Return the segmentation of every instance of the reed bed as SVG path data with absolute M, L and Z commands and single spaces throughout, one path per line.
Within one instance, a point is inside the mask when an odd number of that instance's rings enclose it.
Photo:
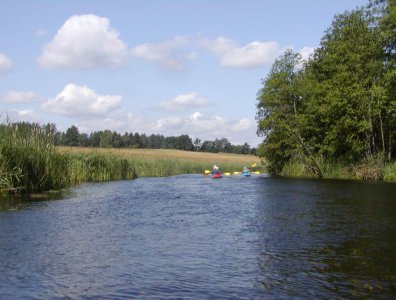
M 385 165 L 383 172 L 383 179 L 386 181 L 396 181 L 396 162 L 392 162 L 394 163 L 389 163 Z
M 384 162 L 384 159 L 380 156 L 377 157 L 373 157 L 367 158 L 360 162 L 355 164 L 345 164 L 338 162 L 333 162 L 322 157 L 318 157 L 316 161 L 323 173 L 323 178 L 328 179 L 346 179 L 369 180 L 375 180 L 396 181 L 396 162 Z M 284 166 L 281 173 L 282 176 L 292 177 L 311 178 L 315 177 L 307 166 L 301 161 L 293 160 Z
M 133 163 L 137 177 L 151 177 L 168 176 L 182 174 L 195 174 L 204 173 L 205 170 L 211 170 L 214 164 L 219 165 L 221 172 L 229 172 L 242 171 L 244 166 L 250 166 L 254 164 L 258 165 L 257 169 L 260 170 L 260 160 L 257 156 L 223 153 L 211 153 L 165 149 L 117 149 L 74 147 L 57 147 L 57 152 L 69 154 L 93 154 L 109 155 L 126 159 Z
M 232 162 L 219 163 L 217 162 L 209 162 L 191 161 L 179 159 L 142 159 L 138 158 L 136 159 L 132 159 L 138 177 L 149 177 L 168 176 L 182 174 L 197 174 L 201 173 L 203 174 L 205 170 L 211 170 L 212 166 L 216 163 L 220 167 L 222 172 L 228 172 L 241 171 L 243 167 L 242 163 Z
M 134 166 L 130 160 L 112 155 L 106 155 L 94 153 L 85 154 L 63 153 L 56 151 L 52 141 L 52 137 L 41 131 L 40 127 L 28 128 L 18 128 L 18 126 L 6 122 L 0 126 L 0 195 L 28 193 L 62 189 L 71 185 L 80 183 L 86 181 L 99 181 L 136 178 L 136 174 Z

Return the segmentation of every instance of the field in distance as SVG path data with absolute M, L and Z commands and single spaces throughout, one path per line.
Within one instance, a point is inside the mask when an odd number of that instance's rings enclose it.
M 238 163 L 249 166 L 254 163 L 260 164 L 260 158 L 256 156 L 252 155 L 225 153 L 211 153 L 205 152 L 187 151 L 168 149 L 153 149 L 109 148 L 99 148 L 77 147 L 57 147 L 57 150 L 61 152 L 88 153 L 110 154 L 129 159 L 151 159 L 155 160 L 160 159 L 172 159 L 207 163 L 209 162 L 218 164 L 225 163 Z

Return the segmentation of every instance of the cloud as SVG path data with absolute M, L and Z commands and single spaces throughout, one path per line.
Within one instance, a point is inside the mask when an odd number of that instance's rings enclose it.
M 225 67 L 246 68 L 260 67 L 271 64 L 284 50 L 277 42 L 272 41 L 266 42 L 254 41 L 244 46 L 241 46 L 236 42 L 228 38 L 221 36 L 214 40 L 202 39 L 198 42 L 200 46 L 212 52 L 219 57 L 220 65 Z
M 90 132 L 102 130 L 110 130 L 122 133 L 126 132 L 131 133 L 137 132 L 140 134 L 148 134 L 152 132 L 153 123 L 147 117 L 139 116 L 122 108 L 110 112 L 100 118 L 93 118 L 91 119 L 81 118 L 76 121 L 79 129 L 83 132 Z
M 34 110 L 30 109 L 23 109 L 25 110 L 20 110 L 18 111 L 18 115 L 22 117 L 23 118 L 30 119 L 34 119 L 35 117 L 35 115 Z
M 47 31 L 42 29 L 37 29 L 39 30 L 36 30 L 34 34 L 37 38 L 41 38 L 47 36 L 48 32 Z
M 66 68 L 85 69 L 101 67 L 113 67 L 118 66 L 125 62 L 127 55 L 127 46 L 119 37 L 118 33 L 110 27 L 110 21 L 106 18 L 97 16 L 92 14 L 86 15 L 75 15 L 69 18 L 58 31 L 53 40 L 44 46 L 43 53 L 37 60 L 41 68 Z
M 5 55 L 1 53 L 0 54 L 0 74 L 10 70 L 12 67 L 12 61 Z
M 30 91 L 28 92 L 24 92 L 10 91 L 5 94 L 1 95 L 0 96 L 0 103 L 8 104 L 12 104 L 29 103 L 38 99 L 40 98 L 34 93 Z
M 95 116 L 104 115 L 115 109 L 119 108 L 122 97 L 115 95 L 98 95 L 91 89 L 86 86 L 80 86 L 70 83 L 64 87 L 64 89 L 53 99 L 51 99 L 42 104 L 42 108 L 47 111 L 62 114 L 68 116 Z
M 193 92 L 192 93 L 179 95 L 173 99 L 169 101 L 160 103 L 159 108 L 160 110 L 171 111 L 184 111 L 189 109 L 193 109 L 197 107 L 200 107 L 208 105 L 208 100 L 204 98 L 198 96 L 197 93 Z
M 193 138 L 199 138 L 202 140 L 213 140 L 217 138 L 228 138 L 232 144 L 242 144 L 246 142 L 255 147 L 260 141 L 256 135 L 256 123 L 254 120 L 244 119 L 237 121 L 232 121 L 220 116 L 205 116 L 199 112 L 195 112 L 185 117 L 169 117 L 158 119 L 152 129 L 152 130 L 166 136 L 188 134 Z
M 175 37 L 164 41 L 160 43 L 148 43 L 142 44 L 132 48 L 131 53 L 136 57 L 142 58 L 148 61 L 157 65 L 162 68 L 177 71 L 184 70 L 184 61 L 194 59 L 196 55 L 192 52 L 187 53 L 181 49 L 188 47 L 188 37 L 184 36 L 177 36 Z
M 302 60 L 306 61 L 307 60 L 311 57 L 309 56 L 312 55 L 314 53 L 315 49 L 316 48 L 308 47 L 303 47 L 299 52 L 301 56 Z
M 232 125 L 231 131 L 236 133 L 246 131 L 256 127 L 256 121 L 250 119 L 244 118 Z
M 12 122 L 10 123 L 17 122 L 21 122 L 21 121 L 38 123 L 42 122 L 43 118 L 41 115 L 41 117 L 33 110 L 35 109 L 25 109 L 19 110 L 15 109 L 12 109 L 8 110 L 4 111 L 6 112 L 0 114 L 0 122 L 4 122 L 2 121 L 7 120 L 6 122 Z

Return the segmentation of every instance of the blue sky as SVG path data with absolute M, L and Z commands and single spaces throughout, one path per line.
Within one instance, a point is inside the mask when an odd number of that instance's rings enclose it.
M 225 137 L 235 144 L 248 143 L 254 147 L 264 139 L 256 135 L 256 95 L 273 62 L 285 49 L 290 48 L 306 57 L 316 48 L 335 15 L 368 3 L 368 1 L 350 0 L 279 0 L 275 1 L 257 0 L 117 0 L 43 1 L 0 0 L 0 110 L 3 120 L 6 115 L 13 121 L 24 121 L 55 124 L 62 131 L 75 124 L 82 133 L 107 129 L 122 133 L 127 132 L 153 134 L 161 134 L 166 136 L 186 134 L 195 139 L 208 140 Z

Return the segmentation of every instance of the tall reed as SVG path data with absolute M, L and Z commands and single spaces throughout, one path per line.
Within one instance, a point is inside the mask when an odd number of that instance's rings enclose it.
M 383 175 L 383 179 L 387 181 L 396 181 L 396 162 L 389 162 L 384 166 Z
M 67 173 L 70 185 L 88 181 L 105 181 L 123 179 L 132 179 L 137 177 L 135 167 L 132 161 L 109 154 L 108 155 L 93 153 L 66 153 L 62 154 L 68 159 L 68 164 Z
M 42 132 L 40 127 L 24 128 L 26 127 L 19 127 L 10 123 L 5 123 L 0 126 L 0 163 L 2 183 L 0 190 L 0 194 L 10 192 L 21 192 L 42 191 L 65 186 L 65 182 L 63 177 L 59 176 L 58 169 L 66 167 L 66 163 L 63 157 L 54 151 L 54 147 L 50 136 Z
M 22 128 L 7 121 L 0 125 L 0 195 L 15 193 L 19 194 L 24 193 L 47 191 L 54 189 L 61 189 L 70 185 L 79 183 L 85 181 L 97 181 L 136 178 L 136 173 L 133 163 L 125 159 L 110 155 L 101 155 L 93 153 L 82 155 L 56 152 L 52 140 L 52 136 L 43 132 L 40 127 Z
M 369 157 L 355 164 L 347 164 L 339 162 L 335 162 L 329 159 L 326 159 L 322 156 L 315 158 L 323 174 L 323 178 L 332 179 L 347 179 L 370 180 L 381 180 L 396 181 L 396 162 L 384 162 L 384 158 L 381 156 L 377 156 Z M 285 165 L 281 173 L 282 176 L 299 177 L 305 177 L 310 178 L 315 177 L 307 166 L 300 160 L 294 159 Z

